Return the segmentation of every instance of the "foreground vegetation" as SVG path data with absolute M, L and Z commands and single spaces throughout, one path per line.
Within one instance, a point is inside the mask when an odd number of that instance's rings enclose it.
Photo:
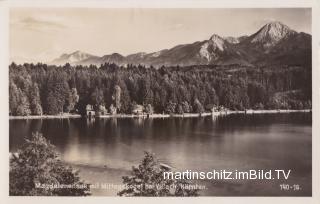
M 90 190 L 90 185 L 81 180 L 78 173 L 72 167 L 68 166 L 58 159 L 58 155 L 53 145 L 44 137 L 38 133 L 34 133 L 30 139 L 26 139 L 25 144 L 19 149 L 15 153 L 11 153 L 10 160 L 9 183 L 9 194 L 12 196 L 87 196 L 91 195 Z M 166 171 L 170 171 L 166 166 L 162 166 L 153 154 L 145 152 L 145 155 L 138 167 L 132 167 L 131 176 L 123 176 L 123 182 L 127 187 L 117 194 L 121 196 L 199 196 L 199 189 L 187 188 L 193 183 L 186 180 L 164 179 L 163 174 Z
M 199 196 L 199 189 L 193 188 L 188 188 L 184 187 L 193 185 L 192 182 L 184 179 L 177 180 L 173 179 L 164 179 L 163 174 L 166 171 L 171 171 L 165 166 L 161 166 L 154 155 L 148 152 L 145 152 L 145 155 L 138 167 L 132 167 L 131 176 L 123 176 L 123 182 L 128 187 L 119 192 L 118 195 L 123 196 L 145 196 L 150 197 L 175 196 L 184 197 L 195 196 Z
M 223 107 L 231 110 L 258 109 L 311 109 L 311 98 L 312 94 L 311 81 L 311 68 L 298 66 L 256 67 L 243 67 L 238 65 L 220 66 L 209 65 L 205 66 L 177 67 L 146 68 L 142 66 L 134 66 L 120 67 L 114 64 L 104 64 L 99 67 L 93 66 L 72 66 L 68 64 L 61 66 L 49 66 L 45 64 L 31 64 L 17 65 L 12 63 L 9 68 L 9 75 L 10 79 L 9 92 L 10 115 L 17 116 L 40 115 L 54 115 L 62 113 L 76 112 L 84 115 L 86 111 L 86 105 L 91 104 L 97 110 L 101 107 L 105 107 L 110 110 L 128 114 L 132 113 L 137 104 L 143 105 L 145 113 L 201 113 L 207 111 L 211 111 L 213 107 Z
M 66 165 L 59 160 L 54 146 L 40 134 L 37 133 L 32 135 L 30 140 L 26 139 L 24 146 L 19 149 L 16 153 L 12 153 L 10 160 L 9 183 L 9 194 L 13 196 L 86 196 L 90 195 L 90 186 L 82 181 L 81 181 L 77 171 L 76 171 L 71 167 Z

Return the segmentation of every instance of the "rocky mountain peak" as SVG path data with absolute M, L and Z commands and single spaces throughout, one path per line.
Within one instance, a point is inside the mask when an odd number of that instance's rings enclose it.
M 271 22 L 262 27 L 258 32 L 254 34 L 252 39 L 251 40 L 252 43 L 261 43 L 266 47 L 268 47 L 276 44 L 276 43 L 292 34 L 296 33 L 296 32 L 287 26 L 280 22 L 276 21 L 272 22 Z
M 225 40 L 223 38 L 216 34 L 213 34 L 210 38 L 208 42 L 211 46 L 212 44 L 213 49 L 220 49 L 218 50 L 223 51 L 225 46 Z

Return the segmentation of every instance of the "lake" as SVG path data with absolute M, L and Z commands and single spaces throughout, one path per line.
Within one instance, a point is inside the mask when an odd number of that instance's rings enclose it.
M 284 113 L 282 114 L 259 114 L 251 115 L 237 114 L 214 117 L 190 118 L 167 118 L 163 119 L 157 118 L 151 119 L 133 118 L 121 119 L 117 118 L 89 120 L 83 118 L 75 119 L 52 119 L 10 120 L 10 152 L 15 151 L 23 142 L 25 137 L 29 137 L 34 132 L 40 132 L 54 144 L 59 152 L 62 160 L 80 170 L 80 176 L 88 182 L 93 184 L 99 182 L 122 184 L 121 176 L 128 175 L 132 165 L 137 165 L 143 157 L 144 151 L 154 152 L 160 161 L 171 166 L 176 170 L 209 171 L 216 169 L 238 170 L 263 169 L 275 169 L 292 170 L 288 180 L 210 180 L 196 182 L 206 186 L 206 189 L 201 191 L 201 195 L 206 196 L 312 196 L 312 113 Z M 105 195 L 116 196 L 117 189 L 92 189 L 93 195 Z M 298 185 L 302 188 L 296 191 L 292 190 L 285 191 L 280 189 L 280 184 Z

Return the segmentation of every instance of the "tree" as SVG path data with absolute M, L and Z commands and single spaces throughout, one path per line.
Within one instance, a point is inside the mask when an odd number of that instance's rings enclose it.
M 183 110 L 184 113 L 188 113 L 191 112 L 191 108 L 192 109 L 187 101 L 183 101 L 185 102 L 182 102 L 182 106 Z
M 121 106 L 121 90 L 120 86 L 116 85 L 114 88 L 114 92 L 112 97 L 114 101 L 115 105 L 115 107 L 118 109 L 116 110 L 120 110 Z
M 27 97 L 24 92 L 20 89 L 18 89 L 18 94 L 19 102 L 16 110 L 16 114 L 20 116 L 27 116 L 31 114 L 30 105 Z
M 166 106 L 165 112 L 169 114 L 171 114 L 175 113 L 176 108 L 177 104 L 171 101 L 169 101 Z
M 140 89 L 139 100 L 141 100 L 141 102 L 145 104 L 152 103 L 153 101 L 153 93 L 151 87 L 150 75 L 149 77 L 148 75 L 141 79 L 140 84 Z
M 41 104 L 40 94 L 39 90 L 38 85 L 37 83 L 33 83 L 30 90 L 30 97 L 29 95 L 30 101 L 30 105 L 31 113 L 34 115 L 42 115 L 43 113 L 42 107 Z
M 265 102 L 268 97 L 265 88 L 262 84 L 255 82 L 254 83 L 250 83 L 248 84 L 248 88 L 247 92 L 250 99 L 251 106 L 256 104 Z
M 153 112 L 153 108 L 151 104 L 147 104 L 145 108 L 146 113 L 149 114 L 153 114 L 154 110 Z
M 123 183 L 129 187 L 117 193 L 121 196 L 174 196 L 198 196 L 198 189 L 194 189 L 182 188 L 181 186 L 186 184 L 190 184 L 192 183 L 183 179 L 179 180 L 171 179 L 164 179 L 163 174 L 166 170 L 166 168 L 162 167 L 154 155 L 148 152 L 145 152 L 145 155 L 138 167 L 132 167 L 131 176 L 123 176 Z M 176 188 L 168 188 L 171 186 L 176 186 Z
M 68 98 L 69 92 L 69 86 L 67 82 L 66 81 L 66 76 L 63 75 L 63 73 L 55 73 L 51 76 L 50 74 L 47 86 L 47 93 L 45 107 L 45 112 L 48 114 L 53 115 L 58 114 L 63 112 L 63 109 L 65 105 L 65 99 Z
M 112 104 L 111 104 L 109 108 L 109 110 L 110 114 L 115 115 L 113 114 L 117 114 L 117 110 L 115 106 Z
M 204 112 L 204 108 L 198 99 L 195 99 L 194 104 L 194 112 L 199 113 L 203 113 Z
M 225 86 L 221 88 L 221 94 L 219 98 L 221 103 L 221 105 L 222 105 L 230 109 L 235 109 L 235 98 L 232 92 L 232 88 L 230 84 L 228 83 L 229 84 L 225 84 Z
M 77 103 L 78 103 L 79 99 L 79 94 L 78 96 L 77 90 L 76 88 L 72 88 L 70 92 L 69 93 L 68 98 L 66 100 L 65 111 L 68 112 L 72 111 Z
M 178 104 L 176 112 L 179 114 L 184 114 L 183 106 L 180 104 Z
M 209 97 L 208 96 L 209 101 L 208 99 L 207 104 L 213 104 L 217 106 L 218 104 L 219 106 L 219 99 L 213 86 L 212 88 L 208 85 L 207 89 Z
M 273 97 L 269 99 L 267 103 L 267 108 L 270 109 L 279 109 L 281 105 L 281 102 L 280 101 Z
M 29 141 L 27 138 L 21 149 L 18 149 L 17 153 L 12 153 L 10 160 L 9 183 L 9 195 L 34 196 L 55 196 L 59 195 L 64 196 L 85 196 L 90 195 L 90 188 L 88 184 L 81 181 L 78 172 L 74 171 L 71 167 L 67 166 L 60 161 L 54 146 L 44 137 L 38 133 L 34 133 Z M 55 185 L 65 185 L 70 187 L 64 188 L 49 188 Z
M 19 103 L 20 98 L 19 100 L 20 95 L 19 91 L 15 83 L 11 81 L 9 85 L 9 105 L 10 115 L 17 115 L 17 110 Z
M 91 100 L 94 105 L 96 105 L 96 107 L 97 107 L 102 104 L 104 103 L 104 98 L 103 91 L 97 87 L 96 87 L 92 93 L 91 96 Z
M 260 103 L 255 104 L 253 108 L 257 110 L 263 110 L 264 109 L 264 105 L 260 102 Z
M 121 95 L 120 102 L 121 106 L 120 108 L 122 113 L 129 113 L 130 111 L 131 98 L 128 90 L 126 85 L 122 80 L 120 84 L 121 91 Z
M 9 111 L 10 115 L 13 115 L 26 116 L 31 114 L 30 105 L 29 101 L 25 92 L 16 85 L 13 80 L 10 80 L 9 87 Z

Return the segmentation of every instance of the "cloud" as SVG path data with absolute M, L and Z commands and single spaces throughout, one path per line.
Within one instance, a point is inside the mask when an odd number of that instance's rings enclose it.
M 12 22 L 13 27 L 14 26 L 17 26 L 21 28 L 30 30 L 39 31 L 55 31 L 66 28 L 66 26 L 63 22 L 63 19 L 53 16 L 54 17 L 48 16 L 27 16 L 29 17 L 25 17 Z

